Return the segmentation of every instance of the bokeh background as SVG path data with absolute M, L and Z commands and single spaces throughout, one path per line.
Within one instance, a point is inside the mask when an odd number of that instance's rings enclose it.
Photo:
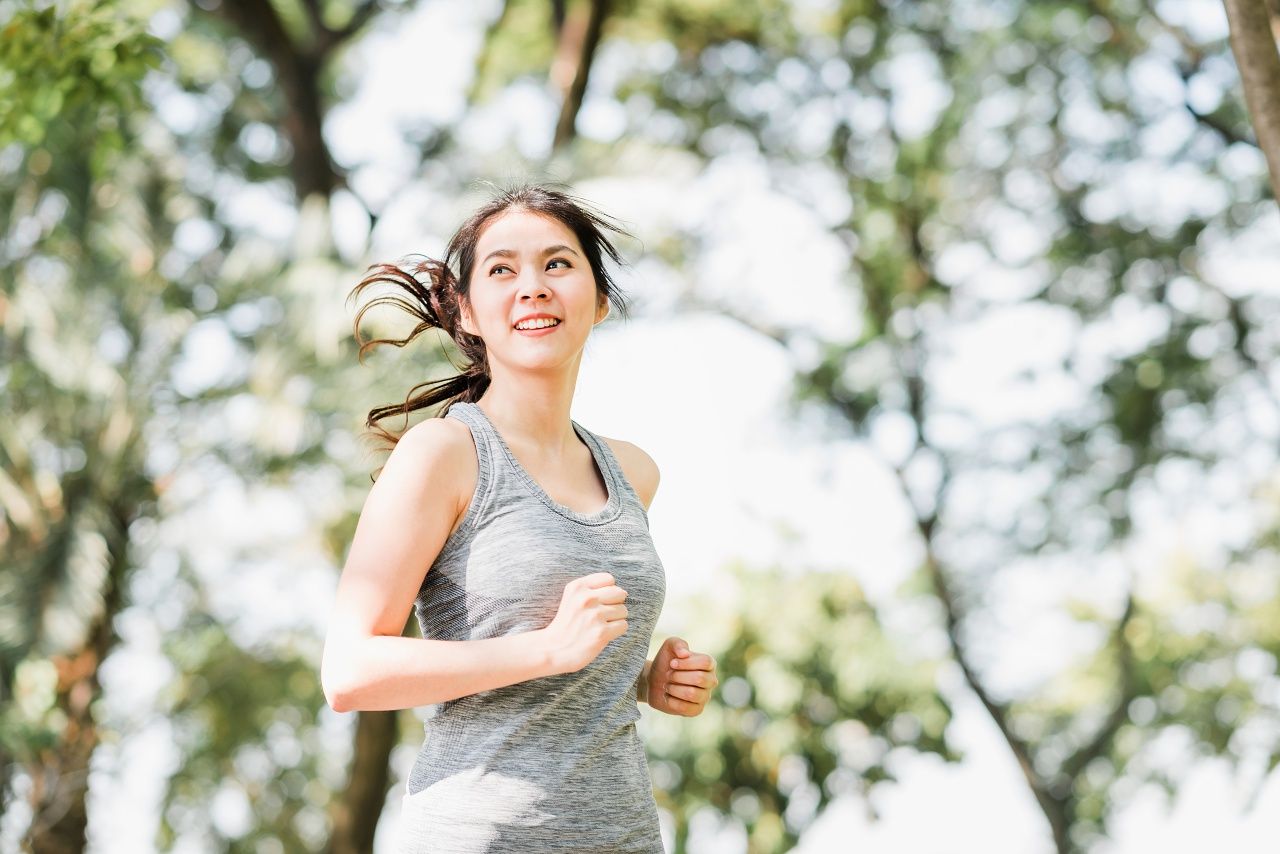
M 592 333 L 573 413 L 588 428 L 640 444 L 664 473 L 650 516 L 669 591 L 654 647 L 672 633 L 719 660 L 721 685 L 702 716 L 641 718 L 668 852 L 972 852 L 1022 854 L 1273 851 L 1280 834 L 1280 467 L 1280 214 L 1229 36 L 1227 7 L 1213 0 L 135 0 L 0 3 L 0 851 L 389 852 L 407 769 L 422 737 L 421 711 L 335 714 L 323 701 L 317 667 L 333 590 L 373 472 L 385 457 L 363 433 L 366 413 L 455 368 L 441 334 L 356 359 L 348 293 L 368 263 L 435 254 L 493 184 L 558 180 L 634 230 L 619 277 L 635 308 Z M 368 329 L 404 334 L 405 317 L 372 311 Z

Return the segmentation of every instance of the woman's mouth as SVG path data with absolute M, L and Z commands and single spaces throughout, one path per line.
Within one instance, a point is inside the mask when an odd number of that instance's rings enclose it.
M 523 329 L 518 327 L 513 327 L 514 331 L 524 336 L 533 337 L 538 337 L 549 334 L 558 328 L 562 323 L 560 320 L 549 325 L 527 329 Z

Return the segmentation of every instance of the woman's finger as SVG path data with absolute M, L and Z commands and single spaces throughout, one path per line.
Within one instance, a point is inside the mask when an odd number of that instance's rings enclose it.
M 692 702 L 701 703 L 705 702 L 707 694 L 707 689 L 698 686 L 673 684 L 668 686 L 667 691 L 677 697 L 688 700 Z
M 667 702 L 673 709 L 682 714 L 687 714 L 700 710 L 701 705 L 681 698 L 673 695 L 668 690 L 665 694 Z

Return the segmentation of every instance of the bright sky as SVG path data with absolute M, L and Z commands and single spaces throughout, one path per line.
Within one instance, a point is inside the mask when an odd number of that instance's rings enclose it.
M 842 570 L 856 576 L 895 631 L 938 649 L 943 643 L 939 627 L 890 595 L 919 558 L 908 509 L 877 456 L 856 443 L 823 440 L 815 428 L 790 423 L 784 415 L 792 358 L 778 347 L 719 317 L 684 316 L 607 324 L 596 332 L 583 364 L 573 417 L 594 432 L 635 441 L 657 460 L 664 477 L 651 512 L 652 533 L 668 575 L 668 596 L 658 635 L 680 634 L 698 648 L 698 626 L 680 607 L 690 593 L 717 583 L 717 568 L 733 558 Z M 856 324 L 855 307 L 841 282 L 841 252 L 809 211 L 770 192 L 759 164 L 744 158 L 726 159 L 705 170 L 675 156 L 650 175 L 578 184 L 576 190 L 650 239 L 666 231 L 699 229 L 713 244 L 696 269 L 684 272 L 707 293 L 753 308 L 776 323 L 803 323 L 823 335 L 843 335 Z M 377 165 L 359 172 L 358 189 L 374 202 L 397 195 L 374 236 L 374 257 L 440 251 L 444 233 L 466 211 L 442 207 L 430 187 L 404 185 L 413 162 L 396 129 L 415 119 L 456 116 L 481 27 L 496 7 L 493 2 L 425 2 L 402 23 L 387 14 L 345 60 L 363 77 L 357 95 L 334 112 L 326 128 L 335 154 L 344 163 L 374 158 Z M 951 666 L 941 684 L 956 708 L 951 734 L 968 758 L 950 767 L 932 757 L 894 756 L 901 783 L 879 787 L 870 805 L 881 818 L 868 823 L 866 801 L 851 796 L 829 808 L 796 849 L 809 854 L 839 850 L 1032 854 L 1051 851 L 1045 824 L 997 731 Z M 1120 814 L 1117 833 L 1101 854 L 1199 854 L 1212 848 L 1242 852 L 1271 851 L 1280 832 L 1280 775 L 1273 778 L 1252 811 L 1243 812 L 1244 783 L 1212 761 L 1197 764 L 1170 813 L 1152 791 L 1138 791 Z M 1071 404 L 1075 390 L 1067 379 L 1043 385 L 1049 396 L 1030 400 L 1009 393 L 1010 351 L 1047 361 L 1072 332 L 1065 318 L 994 312 L 954 336 L 944 389 L 959 401 L 986 401 L 986 424 Z M 130 853 L 150 848 L 164 775 L 173 769 L 167 724 L 158 720 L 122 745 L 101 748 L 91 803 L 92 851 Z M 1034 684 L 1075 650 L 1056 611 L 1063 596 L 1080 591 L 1063 575 L 998 574 L 1000 647 L 991 677 L 1003 688 Z M 302 532 L 308 512 L 286 496 L 250 496 L 218 488 L 203 503 L 205 515 L 159 535 L 193 550 L 234 537 L 267 512 L 277 521 L 271 539 Z M 535 155 L 550 133 L 548 113 L 533 90 L 469 117 L 464 136 L 472 146 L 490 148 L 518 127 L 524 153 Z M 114 658 L 108 686 L 128 681 L 128 697 L 143 707 L 168 678 L 152 653 L 158 641 L 152 613 L 125 621 L 129 645 Z M 1176 549 L 1210 552 L 1223 520 L 1202 514 L 1154 521 L 1127 556 L 1130 564 L 1155 569 Z M 220 606 L 269 627 L 281 574 L 231 579 L 221 565 L 201 568 L 219 579 Z M 1267 287 L 1280 240 L 1280 216 L 1240 241 L 1248 250 L 1220 258 L 1225 280 Z M 620 282 L 634 298 L 659 310 L 678 285 L 649 264 Z M 331 568 L 319 568 L 304 582 L 290 565 L 291 590 L 312 592 L 302 606 L 327 615 L 335 579 Z M 698 822 L 692 854 L 735 854 L 745 849 L 739 835 Z M 212 805 L 215 822 L 229 830 L 244 825 L 248 803 L 230 786 Z M 360 225 L 337 201 L 340 249 L 358 253 Z M 617 119 L 604 108 L 583 115 L 589 131 L 608 139 Z M 388 854 L 399 792 L 393 792 L 375 852 Z M 919 78 L 924 101 L 935 97 L 926 74 L 906 66 L 893 72 L 904 87 Z M 892 454 L 906 435 L 890 430 L 876 437 L 877 449 Z M 1101 570 L 1096 585 L 1101 602 L 1115 602 L 1116 587 Z M 1118 339 L 1141 333 L 1141 318 L 1117 318 Z M 332 744 L 345 739 L 345 716 L 330 715 Z M 405 775 L 413 750 L 401 750 L 393 760 Z M 1164 761 L 1182 762 L 1177 743 L 1167 743 Z M 175 490 L 205 488 L 200 474 Z M 984 272 L 970 257 L 968 273 L 978 280 Z M 1121 555 L 1097 561 L 1114 570 Z

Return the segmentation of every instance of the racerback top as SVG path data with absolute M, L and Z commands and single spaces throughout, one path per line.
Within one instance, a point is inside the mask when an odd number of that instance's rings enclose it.
M 605 506 L 595 513 L 582 513 L 555 502 L 523 468 L 478 404 L 460 401 L 450 404 L 443 416 L 460 419 L 470 427 L 478 459 L 477 486 L 462 522 L 446 541 L 426 575 L 413 605 L 424 638 L 459 641 L 525 633 L 546 627 L 557 614 L 566 584 L 581 576 L 607 570 L 627 593 L 628 629 L 580 671 L 527 680 L 434 705 L 403 796 L 398 853 L 405 854 L 475 854 L 561 852 L 664 854 L 658 817 L 645 751 L 634 724 L 640 717 L 635 688 L 665 596 L 665 572 L 649 534 L 648 514 L 606 443 L 571 419 L 572 427 L 590 451 L 609 493 Z

